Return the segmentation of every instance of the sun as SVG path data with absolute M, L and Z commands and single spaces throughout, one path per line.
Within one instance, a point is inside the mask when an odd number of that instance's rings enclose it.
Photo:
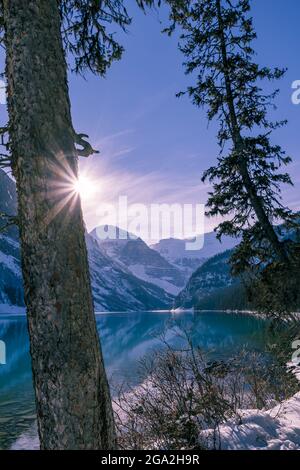
M 85 200 L 91 199 L 95 194 L 97 190 L 96 185 L 91 179 L 86 176 L 82 175 L 81 174 L 75 182 L 74 181 L 73 187 L 75 192 L 80 195 L 81 198 Z

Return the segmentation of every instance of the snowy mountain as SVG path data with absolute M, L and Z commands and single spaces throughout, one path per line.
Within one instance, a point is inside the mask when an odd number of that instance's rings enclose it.
M 192 241 L 188 239 L 177 239 L 173 238 L 160 240 L 160 242 L 152 246 L 153 249 L 157 251 L 172 264 L 178 267 L 189 278 L 194 271 L 209 258 L 232 248 L 238 244 L 238 240 L 228 237 L 223 237 L 221 243 L 216 237 L 215 232 L 204 233 L 204 245 L 202 249 L 198 250 L 186 250 L 186 243 Z
M 185 288 L 180 293 L 176 298 L 174 304 L 174 308 L 186 308 L 197 307 L 203 299 L 207 298 L 210 295 L 220 292 L 224 293 L 224 290 L 238 283 L 238 281 L 231 276 L 228 262 L 232 252 L 228 250 L 209 259 L 193 273 Z
M 101 311 L 130 311 L 160 309 L 169 309 L 172 303 L 173 297 L 165 291 L 157 286 L 146 282 L 134 276 L 126 267 L 115 261 L 105 253 L 94 238 L 87 234 L 86 238 L 88 251 L 94 301 L 96 310 Z
M 17 207 L 17 197 L 16 193 L 15 184 L 7 175 L 4 171 L 0 169 L 0 213 L 12 216 L 16 215 Z M 16 227 L 12 226 L 5 231 L 5 235 L 15 239 L 19 238 L 18 237 L 18 231 Z M 4 226 L 6 222 L 5 218 L 0 218 L 0 228 Z
M 19 243 L 12 238 L 0 234 L 0 305 L 7 305 L 24 306 L 22 277 L 21 273 Z
M 93 238 L 88 235 L 86 236 L 91 273 L 93 293 L 96 310 L 114 311 L 119 310 L 126 311 L 160 309 L 169 308 L 172 304 L 174 297 L 158 286 L 142 280 L 134 275 L 126 267 L 125 263 L 121 264 L 106 253 Z M 11 310 L 3 305 L 24 306 L 20 258 L 17 228 L 13 227 L 0 235 L 0 311 Z M 17 206 L 15 183 L 0 169 L 0 212 L 4 212 L 10 215 L 15 215 Z
M 240 310 L 253 308 L 247 297 L 246 291 L 239 279 L 231 276 L 229 262 L 233 249 L 231 248 L 210 258 L 193 273 L 185 287 L 176 298 L 174 304 L 174 308 L 189 308 L 193 307 L 200 310 Z M 222 244 L 214 240 L 215 234 L 206 234 L 207 245 L 204 245 L 203 254 L 213 253 L 219 247 L 230 246 L 233 240 L 225 236 Z M 294 228 L 288 229 L 282 226 L 276 226 L 275 228 L 282 240 L 299 241 L 300 231 Z
M 24 306 L 22 280 L 20 264 L 20 256 L 18 240 L 18 232 L 16 227 L 11 226 L 4 232 L 0 232 L 0 310 L 2 310 L 2 305 L 7 305 Z M 12 216 L 16 214 L 17 202 L 15 186 L 14 182 L 8 177 L 4 171 L 0 170 L 0 213 Z M 5 218 L 0 218 L 0 230 L 5 224 Z
M 105 253 L 119 263 L 122 267 L 127 269 L 135 276 L 147 282 L 154 284 L 163 289 L 167 292 L 174 295 L 178 294 L 185 284 L 187 280 L 181 270 L 170 263 L 156 251 L 150 248 L 142 239 L 116 227 L 104 226 L 93 230 L 90 234 L 98 243 Z M 116 239 L 103 239 L 103 234 L 107 233 L 110 229 L 110 233 L 116 236 Z

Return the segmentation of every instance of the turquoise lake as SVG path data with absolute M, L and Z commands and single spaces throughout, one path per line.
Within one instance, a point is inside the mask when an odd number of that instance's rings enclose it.
M 266 323 L 262 320 L 252 316 L 243 314 L 230 314 L 219 312 L 184 312 L 180 313 L 160 312 L 140 312 L 136 313 L 118 313 L 100 314 L 96 316 L 98 329 L 100 333 L 107 372 L 110 382 L 128 380 L 134 383 L 138 383 L 137 373 L 139 361 L 143 356 L 160 347 L 160 341 L 157 336 L 164 330 L 169 343 L 175 343 L 178 339 L 177 325 L 182 325 L 192 331 L 194 342 L 215 358 L 226 358 L 244 346 L 249 350 L 263 350 L 264 334 Z M 30 429 L 34 428 L 35 418 L 35 411 L 26 316 L 0 315 L 0 340 L 6 343 L 6 364 L 0 366 L 0 449 L 10 448 L 16 441 L 21 439 Z

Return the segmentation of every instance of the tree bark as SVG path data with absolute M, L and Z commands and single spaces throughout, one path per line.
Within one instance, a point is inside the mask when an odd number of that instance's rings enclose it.
M 22 253 L 22 265 L 28 321 L 39 434 L 41 449 L 115 449 L 115 434 L 111 402 L 94 315 L 80 200 L 73 190 L 72 186 L 77 176 L 78 158 L 74 143 L 74 133 L 71 118 L 67 79 L 67 70 L 60 32 L 60 18 L 57 0 L 3 0 L 6 54 L 6 73 L 8 84 L 8 105 L 13 174 L 16 180 L 18 199 L 18 212 Z
M 229 113 L 230 126 L 232 139 L 234 146 L 236 152 L 241 155 L 238 162 L 239 171 L 243 181 L 244 186 L 246 190 L 257 218 L 265 232 L 266 237 L 272 245 L 275 252 L 279 257 L 281 261 L 286 264 L 290 263 L 288 257 L 283 245 L 278 238 L 273 226 L 268 217 L 265 211 L 263 202 L 257 193 L 255 186 L 252 181 L 249 172 L 246 160 L 243 157 L 244 143 L 238 123 L 229 73 L 226 41 L 224 33 L 224 28 L 220 0 L 216 0 L 218 22 L 220 33 L 221 53 L 223 66 L 226 91 L 226 96 Z

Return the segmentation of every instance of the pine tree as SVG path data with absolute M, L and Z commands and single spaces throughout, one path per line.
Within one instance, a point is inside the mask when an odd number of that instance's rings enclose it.
M 22 266 L 29 332 L 40 444 L 42 449 L 114 449 L 116 443 L 110 395 L 95 321 L 80 200 L 72 189 L 78 173 L 78 155 L 88 156 L 94 151 L 89 143 L 73 129 L 68 91 L 66 53 L 73 54 L 75 71 L 83 73 L 87 70 L 103 75 L 114 60 L 120 59 L 123 50 L 112 34 L 114 24 L 125 29 L 131 22 L 122 0 L 0 0 L 0 15 L 1 43 L 5 50 L 9 124 L 1 131 L 6 152 L 1 156 L 3 166 L 10 162 L 16 182 L 18 197 L 18 219 L 22 256 Z M 140 7 L 150 4 L 151 0 L 136 0 Z M 79 151 L 75 144 L 82 146 Z
M 291 161 L 279 145 L 273 143 L 273 131 L 284 125 L 285 121 L 272 122 L 268 117 L 270 108 L 275 108 L 274 103 L 278 90 L 271 93 L 265 93 L 261 85 L 262 81 L 276 81 L 285 74 L 285 69 L 261 67 L 254 60 L 255 53 L 252 44 L 256 37 L 252 19 L 249 15 L 250 7 L 250 0 L 166 0 L 171 8 L 171 26 L 165 30 L 170 35 L 178 24 L 182 29 L 179 47 L 186 59 L 184 64 L 186 73 L 196 77 L 196 84 L 178 95 L 188 94 L 196 106 L 206 108 L 209 121 L 216 118 L 219 124 L 218 139 L 220 149 L 217 164 L 206 171 L 203 176 L 203 181 L 209 180 L 213 188 L 209 195 L 207 216 L 221 216 L 226 219 L 217 228 L 217 235 L 242 236 L 242 241 L 232 260 L 234 272 L 238 274 L 253 267 L 257 275 L 266 264 L 280 265 L 284 269 L 290 268 L 293 256 L 293 243 L 281 240 L 280 230 L 273 227 L 278 223 L 296 226 L 295 215 L 282 204 L 281 193 L 282 184 L 292 184 L 289 174 L 280 170 Z

